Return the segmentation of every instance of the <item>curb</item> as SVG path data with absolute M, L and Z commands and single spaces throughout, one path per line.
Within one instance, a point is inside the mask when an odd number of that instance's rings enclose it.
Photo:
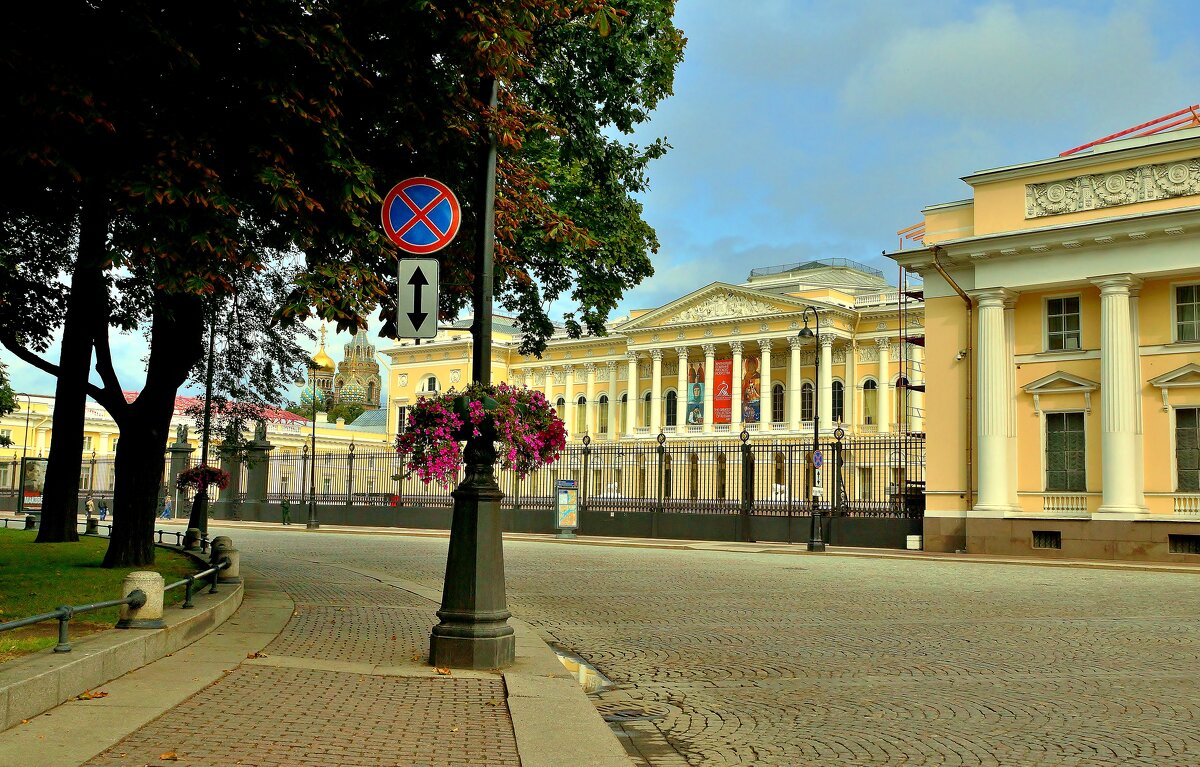
M 56 654 L 47 650 L 4 664 L 0 668 L 0 732 L 41 714 L 79 695 L 171 654 L 201 638 L 222 624 L 241 604 L 244 591 L 240 582 L 214 595 L 203 593 L 194 595 L 195 610 L 172 609 L 164 612 L 165 628 L 155 630 L 133 629 L 111 629 L 74 641 L 71 653 Z

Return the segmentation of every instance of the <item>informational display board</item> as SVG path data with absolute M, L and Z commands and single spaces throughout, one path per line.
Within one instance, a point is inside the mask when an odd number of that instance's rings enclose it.
M 560 531 L 560 535 L 564 533 L 571 534 L 578 526 L 578 489 L 576 480 L 566 479 L 561 479 L 555 481 L 555 501 L 556 525 Z
M 26 457 L 22 459 L 20 483 L 22 490 L 18 503 L 18 513 L 31 512 L 40 512 L 43 504 L 43 494 L 45 487 L 46 468 L 48 464 L 48 458 L 34 457 Z

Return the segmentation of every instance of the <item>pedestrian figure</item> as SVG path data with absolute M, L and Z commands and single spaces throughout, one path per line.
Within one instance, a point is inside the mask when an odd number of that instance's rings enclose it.
M 167 496 L 164 501 L 163 512 L 162 510 L 161 519 L 168 520 L 173 518 L 172 502 L 171 498 Z
M 281 501 L 280 507 L 281 511 L 281 520 L 283 525 L 290 525 L 290 506 L 289 502 L 286 498 Z
M 100 521 L 105 521 L 107 517 L 108 512 L 108 508 L 106 500 L 101 500 L 99 504 L 99 517 Z
M 86 497 L 85 508 L 85 515 L 87 519 L 91 519 L 96 508 L 95 503 L 91 495 Z

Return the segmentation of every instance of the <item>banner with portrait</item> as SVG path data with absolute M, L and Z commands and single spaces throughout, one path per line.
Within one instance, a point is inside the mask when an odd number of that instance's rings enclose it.
M 704 411 L 704 377 L 705 371 L 703 362 L 688 363 L 688 382 L 686 420 L 686 424 L 702 424 Z
M 759 423 L 761 418 L 761 388 L 760 359 L 756 357 L 745 357 L 742 362 L 742 419 L 744 423 Z

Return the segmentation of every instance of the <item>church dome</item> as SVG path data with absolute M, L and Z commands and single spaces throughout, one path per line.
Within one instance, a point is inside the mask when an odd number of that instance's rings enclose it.
M 365 392 L 362 386 L 356 383 L 352 382 L 342 387 L 338 395 L 338 399 L 341 403 L 350 404 L 361 404 L 365 402 L 366 398 Z
M 311 386 L 306 386 L 302 391 L 300 397 L 300 402 L 303 407 L 311 407 L 313 403 L 314 393 L 314 388 Z M 319 389 L 315 389 L 315 394 L 317 407 L 320 408 L 324 406 L 325 395 Z
M 325 329 L 322 325 L 320 333 L 320 348 L 311 360 L 317 369 L 323 372 L 333 373 L 335 369 L 335 362 L 325 351 L 324 347 L 325 341 Z

